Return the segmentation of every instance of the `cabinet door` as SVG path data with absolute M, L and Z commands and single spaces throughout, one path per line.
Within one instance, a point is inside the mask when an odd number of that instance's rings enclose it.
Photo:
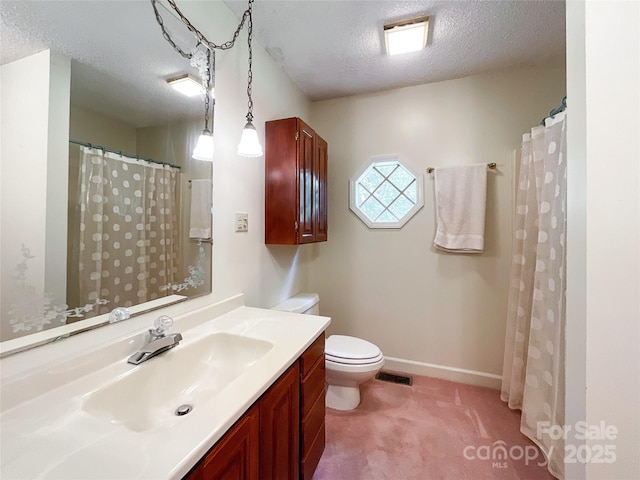
M 265 122 L 265 244 L 297 245 L 327 240 L 327 143 L 317 135 L 313 129 L 298 117 Z
M 328 151 L 327 142 L 320 137 L 316 135 L 315 156 L 315 170 L 316 174 L 315 179 L 315 222 L 316 226 L 315 231 L 315 242 L 326 241 L 328 237 L 327 209 L 328 205 L 327 190 L 328 166 Z
M 298 134 L 298 160 L 299 182 L 299 214 L 298 237 L 299 244 L 315 242 L 314 210 L 315 190 L 314 156 L 315 132 L 305 123 L 301 119 L 297 122 L 299 127 Z
M 256 406 L 249 410 L 225 435 L 221 440 L 207 455 L 201 466 L 197 468 L 188 479 L 201 480 L 259 480 L 259 474 L 259 410 Z
M 324 450 L 325 444 L 325 387 L 326 373 L 324 349 L 325 345 L 325 337 L 323 332 L 318 338 L 301 356 L 301 373 L 302 377 L 301 384 L 301 454 L 300 480 L 311 480 Z
M 299 208 L 299 177 L 297 164 L 299 153 L 298 143 L 299 129 L 297 117 L 270 121 L 265 123 L 265 243 L 295 245 L 299 243 L 298 234 L 300 221 Z
M 260 400 L 260 480 L 286 480 L 299 479 L 299 456 L 300 452 L 299 437 L 299 365 L 297 361 Z

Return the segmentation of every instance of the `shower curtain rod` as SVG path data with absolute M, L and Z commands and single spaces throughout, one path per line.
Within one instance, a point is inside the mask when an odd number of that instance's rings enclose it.
M 549 112 L 549 115 L 542 119 L 540 123 L 540 125 L 544 126 L 547 119 L 552 118 L 559 113 L 563 112 L 567 107 L 567 102 L 566 104 L 567 97 L 565 96 L 562 100 L 560 105 L 559 105 L 555 108 Z
M 137 155 L 128 154 L 125 152 L 112 150 L 99 145 L 93 145 L 90 143 L 82 142 L 70 139 L 69 143 L 77 144 L 78 145 L 101 150 L 105 153 L 108 152 L 117 154 L 121 156 L 125 156 L 133 159 L 145 161 L 151 163 L 160 165 L 167 166 L 180 170 L 182 167 L 165 162 L 155 160 Z

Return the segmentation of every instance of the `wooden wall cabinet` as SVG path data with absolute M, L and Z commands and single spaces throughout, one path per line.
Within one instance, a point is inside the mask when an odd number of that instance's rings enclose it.
M 325 447 L 325 404 L 324 400 L 325 384 L 324 349 L 325 338 L 324 332 L 303 354 L 233 426 L 189 473 L 183 480 L 311 480 Z
M 328 145 L 312 128 L 299 118 L 296 117 L 265 122 L 265 243 L 293 245 L 326 241 L 328 236 L 327 203 Z

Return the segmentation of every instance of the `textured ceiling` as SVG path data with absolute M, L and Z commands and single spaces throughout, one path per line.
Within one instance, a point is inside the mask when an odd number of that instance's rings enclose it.
M 324 99 L 461 77 L 490 70 L 535 64 L 564 53 L 565 44 L 564 1 L 476 1 L 401 1 L 257 0 L 254 5 L 254 35 L 289 76 L 312 100 Z M 6 63 L 48 48 L 72 58 L 72 102 L 139 127 L 160 124 L 170 118 L 198 117 L 204 114 L 200 97 L 189 99 L 169 90 L 165 79 L 181 72 L 196 71 L 163 40 L 148 0 L 86 1 L 1 0 L 0 5 L 0 64 Z M 384 55 L 383 24 L 425 14 L 432 16 L 427 50 L 391 57 Z M 185 28 L 166 11 L 163 16 L 172 34 L 180 38 L 180 46 L 191 48 L 195 44 Z M 227 4 L 239 18 L 246 7 L 246 1 L 226 0 Z
M 0 64 L 4 64 L 49 48 L 71 58 L 72 103 L 139 127 L 163 124 L 169 119 L 204 117 L 203 102 L 199 96 L 190 99 L 172 90 L 166 83 L 166 79 L 180 73 L 191 72 L 197 75 L 197 71 L 163 39 L 150 2 L 137 0 L 119 1 L 13 1 L 1 0 L 0 5 Z M 161 10 L 165 23 L 182 47 L 194 48 L 195 41 L 181 24 L 166 11 Z
M 289 0 L 257 0 L 254 4 L 254 36 L 311 100 L 319 100 L 456 78 L 493 70 L 534 64 L 565 54 L 565 1 L 490 0 L 440 1 L 410 1 L 370 0 L 365 1 Z M 389 57 L 384 52 L 383 24 L 424 15 L 431 15 L 428 45 L 424 51 Z M 246 7 L 246 1 L 225 0 L 238 18 Z

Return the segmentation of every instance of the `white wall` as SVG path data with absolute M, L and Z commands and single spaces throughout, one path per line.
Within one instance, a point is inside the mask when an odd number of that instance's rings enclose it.
M 565 361 L 565 425 L 574 426 L 586 420 L 585 399 L 586 376 L 585 372 L 586 346 L 586 212 L 586 98 L 584 2 L 568 2 L 566 7 L 567 65 L 567 93 L 569 109 L 567 127 L 567 263 Z M 576 462 L 565 464 L 565 475 L 567 479 L 580 479 L 585 477 L 585 464 Z M 576 439 L 574 435 L 567 435 L 566 443 L 576 449 L 585 441 Z
M 554 65 L 487 74 L 455 80 L 313 103 L 311 125 L 329 144 L 329 242 L 316 246 L 309 286 L 321 296 L 321 313 L 333 317 L 330 332 L 359 336 L 378 344 L 386 356 L 402 360 L 387 365 L 410 371 L 498 387 L 502 368 L 511 248 L 512 151 L 519 146 L 522 134 L 538 123 L 565 95 L 564 63 L 560 60 Z M 433 177 L 424 173 L 427 166 L 498 162 L 498 172 L 488 172 L 488 184 L 485 252 L 479 255 L 456 255 L 437 253 L 432 246 L 434 232 Z M 425 178 L 425 207 L 400 230 L 369 229 L 348 209 L 348 181 L 372 155 L 398 154 L 408 166 Z M 468 375 L 455 369 L 471 370 L 480 374 Z
M 47 147 L 46 166 L 47 171 L 46 188 L 46 240 L 45 263 L 45 291 L 54 297 L 56 305 L 65 305 L 66 287 L 67 260 L 64 254 L 67 243 L 67 228 L 69 153 L 68 137 L 70 112 L 70 88 L 71 74 L 70 59 L 54 52 L 49 52 L 49 91 L 47 127 Z
M 607 444 L 613 447 L 616 457 L 614 463 L 589 463 L 586 467 L 586 479 L 640 479 L 640 292 L 640 142 L 638 134 L 640 130 L 640 5 L 636 2 L 586 2 L 584 6 L 568 8 L 568 17 L 568 65 L 584 70 L 586 81 L 569 77 L 569 107 L 572 115 L 574 101 L 579 115 L 584 115 L 569 131 L 568 146 L 570 198 L 569 202 L 568 235 L 579 238 L 568 245 L 570 258 L 567 274 L 567 343 L 578 355 L 570 356 L 571 350 L 567 350 L 567 379 L 575 378 L 571 404 L 567 403 L 567 408 L 582 408 L 579 395 L 586 393 L 584 408 L 587 424 L 597 426 L 601 421 L 618 429 L 616 439 L 595 438 L 586 442 L 593 453 Z M 583 478 L 584 469 L 572 467 L 570 478 Z M 576 382 L 585 378 L 584 391 Z M 586 346 L 579 344 L 586 330 Z M 577 240 L 583 244 L 575 249 Z
M 242 158 L 236 153 L 247 110 L 246 82 L 247 78 L 247 34 L 245 26 L 232 50 L 217 53 L 215 78 L 216 98 L 214 118 L 214 218 L 213 299 L 218 300 L 243 292 L 247 305 L 269 307 L 292 294 L 306 289 L 310 250 L 309 246 L 295 247 L 266 247 L 264 243 L 264 158 Z M 254 124 L 264 147 L 264 121 L 291 116 L 310 117 L 310 103 L 254 39 L 253 46 L 253 80 Z M 219 43 L 230 39 L 238 21 L 222 1 L 210 2 L 185 2 L 180 4 L 183 11 L 211 41 Z M 249 231 L 245 233 L 234 233 L 234 215 L 235 211 L 248 212 Z
M 66 278 L 66 258 L 59 254 L 66 244 L 66 198 L 68 162 L 68 146 L 66 140 L 69 118 L 70 59 L 47 50 L 2 66 L 0 70 L 2 103 L 1 122 L 1 210 L 2 222 L 1 245 L 2 297 L 1 318 L 7 319 L 7 310 L 19 297 L 16 282 L 12 277 L 16 272 L 15 268 L 22 260 L 21 245 L 29 248 L 32 256 L 27 265 L 27 281 L 39 296 L 47 293 L 53 296 L 53 304 L 62 305 L 65 300 L 65 283 L 59 280 Z M 11 337 L 7 322 L 3 321 L 2 339 Z M 52 251 L 59 252 L 45 258 L 45 254 Z M 41 108 L 51 102 L 51 108 Z
M 136 128 L 133 126 L 86 109 L 72 104 L 70 112 L 69 138 L 78 141 L 95 145 L 99 145 L 114 150 L 120 150 L 126 153 L 136 153 Z

